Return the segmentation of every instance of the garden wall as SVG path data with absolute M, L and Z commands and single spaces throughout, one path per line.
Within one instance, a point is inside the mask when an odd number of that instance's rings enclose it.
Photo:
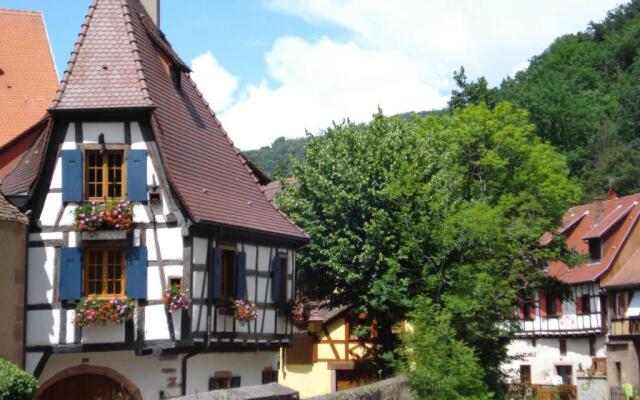
M 352 389 L 321 396 L 310 398 L 307 400 L 396 400 L 413 400 L 416 398 L 410 393 L 405 377 L 395 377 L 382 381 Z

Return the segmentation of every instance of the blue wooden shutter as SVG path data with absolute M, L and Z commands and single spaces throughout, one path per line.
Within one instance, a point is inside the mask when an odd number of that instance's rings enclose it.
M 222 292 L 222 251 L 216 248 L 212 250 L 214 255 L 213 260 L 213 269 L 212 273 L 213 277 L 213 287 L 212 294 L 214 299 L 220 299 Z
M 63 202 L 77 202 L 83 200 L 83 179 L 82 156 L 82 152 L 79 150 L 62 150 L 61 154 L 62 158 L 62 180 Z
M 282 266 L 281 257 L 277 254 L 272 261 L 272 300 L 275 302 L 280 302 L 283 300 L 281 294 L 282 296 Z
M 80 248 L 74 247 L 64 247 L 61 248 L 60 261 L 60 284 L 59 291 L 61 300 L 76 300 L 81 297 L 82 289 L 82 253 Z
M 236 276 L 237 278 L 236 297 L 239 299 L 244 299 L 246 295 L 246 253 L 242 252 L 237 253 L 236 260 L 237 274 Z
M 127 199 L 131 201 L 147 201 L 147 150 L 129 150 L 127 154 Z
M 147 248 L 145 247 L 131 247 L 127 249 L 126 260 L 126 292 L 128 297 L 135 299 L 147 299 Z

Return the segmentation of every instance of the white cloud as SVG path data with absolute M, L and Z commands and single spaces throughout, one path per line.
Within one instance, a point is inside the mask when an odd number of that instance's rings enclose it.
M 239 148 L 250 149 L 269 144 L 278 136 L 299 137 L 307 130 L 314 133 L 345 117 L 357 122 L 367 121 L 380 105 L 387 114 L 409 111 L 427 110 L 444 106 L 453 84 L 452 73 L 464 64 L 468 77 L 486 76 L 491 84 L 498 84 L 502 78 L 527 66 L 523 61 L 545 49 L 557 36 L 585 29 L 589 21 L 602 19 L 608 10 L 619 4 L 620 0 L 540 0 L 536 1 L 490 0 L 429 1 L 419 0 L 388 1 L 381 0 L 266 0 L 271 9 L 301 18 L 310 23 L 335 25 L 346 30 L 348 39 L 339 41 L 328 36 L 311 41 L 295 37 L 280 37 L 266 55 L 267 69 L 264 80 L 260 84 L 245 86 L 232 100 L 238 80 L 226 72 L 208 52 L 194 60 L 194 71 L 212 71 L 195 78 L 205 95 L 213 105 L 226 129 Z M 202 61 L 202 68 L 196 68 L 196 60 Z
M 388 114 L 441 107 L 447 102 L 436 89 L 440 84 L 437 77 L 431 73 L 428 66 L 399 53 L 363 49 L 352 42 L 337 43 L 326 37 L 312 43 L 293 37 L 279 38 L 266 56 L 269 77 L 278 83 L 278 87 L 270 88 L 265 81 L 258 85 L 250 86 L 242 98 L 218 116 L 237 146 L 243 150 L 269 144 L 279 136 L 295 137 L 304 135 L 305 130 L 316 133 L 330 125 L 331 121 L 340 121 L 347 118 L 357 122 L 369 120 L 379 105 Z
M 207 100 L 215 110 L 223 110 L 233 102 L 233 95 L 238 86 L 238 82 L 237 78 L 223 68 L 209 50 L 192 60 L 192 77 Z

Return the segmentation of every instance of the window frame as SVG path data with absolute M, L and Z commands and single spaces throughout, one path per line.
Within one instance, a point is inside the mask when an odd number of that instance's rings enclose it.
M 237 250 L 235 246 L 225 245 L 220 245 L 219 248 L 221 252 L 221 297 L 225 299 L 227 298 L 231 298 L 235 299 L 237 295 Z M 232 260 L 232 267 L 228 266 L 227 260 Z M 232 277 L 231 282 L 229 279 L 229 272 L 231 272 Z
M 90 296 L 101 299 L 116 297 L 121 297 L 126 295 L 126 281 L 127 273 L 126 250 L 125 248 L 117 246 L 99 246 L 91 245 L 83 248 L 82 275 L 82 292 L 84 296 Z M 101 281 L 102 289 L 102 293 L 98 294 L 88 292 L 89 288 L 89 274 L 88 270 L 89 266 L 89 252 L 100 251 L 102 252 L 102 277 Z M 118 251 L 120 254 L 121 264 L 120 293 L 106 293 L 105 291 L 108 286 L 109 279 L 108 276 L 108 255 L 110 251 Z
M 587 240 L 588 244 L 588 264 L 592 264 L 601 262 L 603 253 L 603 247 L 601 238 L 591 238 Z M 596 258 L 595 255 L 594 251 L 597 249 L 598 253 Z
M 531 384 L 532 382 L 532 378 L 531 365 L 529 364 L 521 364 L 519 369 L 519 373 L 520 383 L 523 384 Z M 528 370 L 527 374 L 523 374 L 523 370 Z
M 558 313 L 556 299 L 557 301 L 557 296 L 554 295 L 549 293 L 545 293 L 546 299 L 546 311 L 547 317 L 558 317 Z
M 591 313 L 591 296 L 587 294 L 583 294 L 580 298 L 581 298 L 582 308 L 582 315 L 592 314 Z
M 103 147 L 100 145 L 86 145 L 82 147 L 83 157 L 83 188 L 84 192 L 83 197 L 84 201 L 88 202 L 93 201 L 101 202 L 112 201 L 122 201 L 126 199 L 127 181 L 127 145 L 107 145 Z M 89 179 L 89 157 L 90 153 L 99 152 L 105 150 L 102 159 L 102 194 L 108 194 L 108 188 L 109 184 L 108 175 L 108 157 L 105 156 L 111 153 L 122 153 L 122 161 L 120 166 L 121 174 L 121 196 L 114 197 L 104 196 L 89 196 L 89 188 L 90 184 Z

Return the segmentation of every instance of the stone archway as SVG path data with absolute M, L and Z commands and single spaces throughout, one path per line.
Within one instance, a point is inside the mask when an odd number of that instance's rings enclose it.
M 66 388 L 74 388 L 73 393 L 79 399 L 91 399 L 92 397 L 97 399 L 112 400 L 108 394 L 105 399 L 105 393 L 119 393 L 123 394 L 123 399 L 139 400 L 143 400 L 142 396 L 138 388 L 124 376 L 111 368 L 87 365 L 79 365 L 59 372 L 49 379 L 39 387 L 36 398 L 44 400 L 58 398 L 61 392 L 66 394 L 69 390 Z M 71 397 L 65 396 L 65 398 L 73 398 Z

